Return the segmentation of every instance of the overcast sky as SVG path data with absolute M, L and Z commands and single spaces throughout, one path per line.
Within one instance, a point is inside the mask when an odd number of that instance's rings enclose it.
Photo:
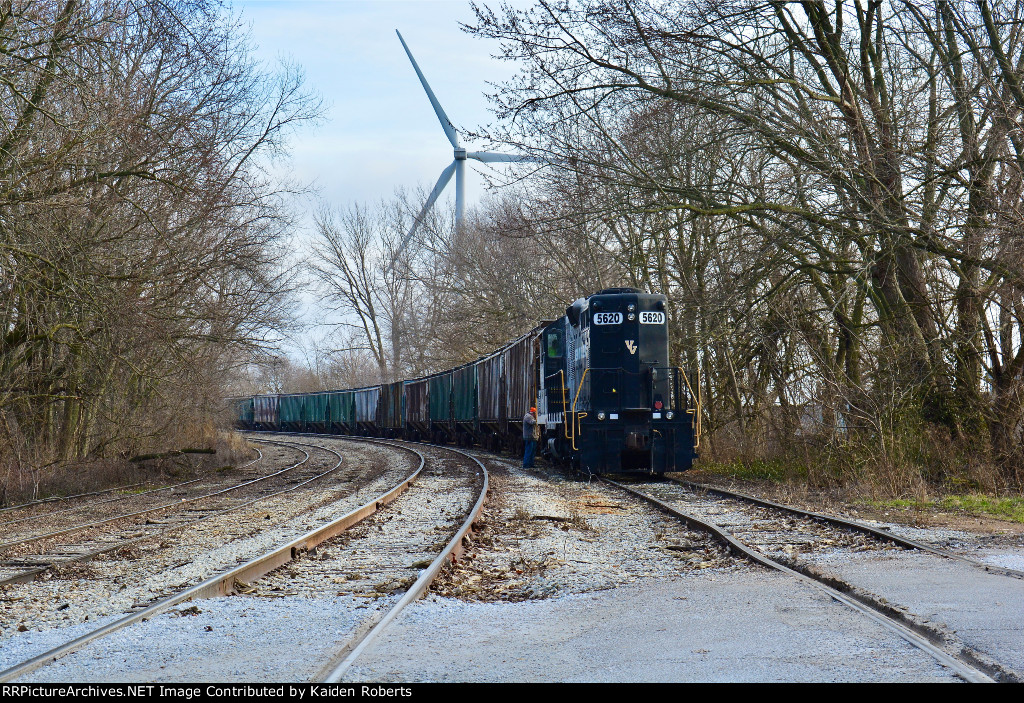
M 283 56 L 301 65 L 305 72 L 307 85 L 321 95 L 327 108 L 322 125 L 301 131 L 292 141 L 291 173 L 302 183 L 315 185 L 326 202 L 341 207 L 356 202 L 373 203 L 392 196 L 397 187 L 430 189 L 453 158 L 453 150 L 394 31 L 400 30 L 445 112 L 460 132 L 492 122 L 485 95 L 491 82 L 500 82 L 515 74 L 515 66 L 490 58 L 498 49 L 497 44 L 476 39 L 460 30 L 459 22 L 473 22 L 474 16 L 467 0 L 232 0 L 234 9 L 250 27 L 259 59 L 272 62 Z M 312 339 L 329 334 L 329 328 L 316 325 L 327 314 L 312 288 L 301 293 L 301 317 L 310 327 L 283 343 L 286 354 L 301 360 Z M 466 207 L 473 207 L 485 193 L 485 179 L 476 171 L 488 167 L 470 160 L 466 182 Z M 312 224 L 307 216 L 292 240 L 296 256 L 300 258 Z M 454 202 L 454 178 L 439 204 Z M 486 147 L 460 138 L 462 145 L 474 150 Z M 524 7 L 533 3 L 517 0 L 511 4 Z
M 516 69 L 510 64 L 492 59 L 497 44 L 472 37 L 459 29 L 459 23 L 474 20 L 468 1 L 458 0 L 234 0 L 234 7 L 250 25 L 260 58 L 272 61 L 281 56 L 289 57 L 305 68 L 307 84 L 322 96 L 327 105 L 326 122 L 314 130 L 306 130 L 294 141 L 293 172 L 304 182 L 315 182 L 329 202 L 340 205 L 356 201 L 365 202 L 391 196 L 397 186 L 432 188 L 443 169 L 453 160 L 451 148 L 394 31 L 400 30 L 447 115 L 461 132 L 492 121 L 485 95 L 489 83 L 510 78 Z M 477 203 L 484 190 L 483 178 L 474 171 L 486 167 L 470 160 L 466 188 L 468 206 Z M 486 146 L 460 140 L 472 150 Z M 444 194 L 453 197 L 454 179 Z

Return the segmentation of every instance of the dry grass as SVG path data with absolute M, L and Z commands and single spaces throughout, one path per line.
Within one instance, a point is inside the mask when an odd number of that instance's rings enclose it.
M 790 447 L 781 447 L 772 443 L 735 445 L 732 435 L 711 444 L 694 468 L 719 479 L 741 483 L 766 484 L 795 491 L 828 492 L 843 495 L 850 499 L 878 501 L 903 499 L 924 502 L 932 497 L 971 494 L 994 496 L 1020 496 L 1024 491 L 1017 465 L 1020 461 L 1008 457 L 996 462 L 975 438 L 953 438 L 948 431 L 935 426 L 921 423 L 895 431 L 880 439 L 878 434 L 837 438 L 804 436 Z
M 215 471 L 250 461 L 254 457 L 243 437 L 234 432 L 218 431 L 210 423 L 175 433 L 172 439 L 180 444 L 166 444 L 147 447 L 153 452 L 132 457 L 133 461 L 123 454 L 73 462 L 60 462 L 22 456 L 11 446 L 0 446 L 0 506 L 17 504 L 48 497 L 72 495 L 141 483 L 158 484 L 194 477 L 208 471 Z

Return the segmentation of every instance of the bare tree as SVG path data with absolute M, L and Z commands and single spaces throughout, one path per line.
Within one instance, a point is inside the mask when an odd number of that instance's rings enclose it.
M 791 437 L 811 415 L 827 426 L 825 436 L 877 446 L 883 426 L 912 439 L 922 427 L 1003 458 L 1006 482 L 1019 484 L 1022 363 L 1020 318 L 1021 72 L 1024 61 L 1022 3 L 881 1 L 868 3 L 647 1 L 538 2 L 531 10 L 477 8 L 477 22 L 468 31 L 501 41 L 505 57 L 520 64 L 522 73 L 494 96 L 503 128 L 491 137 L 548 159 L 531 217 L 551 242 L 572 228 L 580 232 L 576 246 L 615 260 L 617 269 L 637 284 L 659 289 L 691 307 L 674 323 L 689 366 L 703 369 L 714 426 L 725 429 L 737 422 L 740 436 L 759 436 L 768 425 Z
M 0 33 L 6 50 L 0 60 L 0 312 L 3 335 L 0 339 L 0 412 L 25 449 L 19 461 L 60 462 L 86 456 L 128 453 L 173 439 L 184 428 L 202 426 L 221 404 L 218 382 L 223 370 L 261 345 L 286 319 L 291 273 L 281 266 L 281 239 L 292 225 L 287 201 L 294 188 L 270 175 L 269 161 L 284 154 L 291 130 L 316 118 L 319 104 L 303 87 L 301 71 L 287 65 L 272 73 L 252 60 L 248 40 L 234 18 L 213 2 L 84 2 L 69 0 L 59 3 L 9 2 L 0 6 Z

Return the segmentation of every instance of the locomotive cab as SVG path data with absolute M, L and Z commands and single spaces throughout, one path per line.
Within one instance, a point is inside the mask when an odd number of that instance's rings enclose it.
M 679 369 L 670 366 L 666 297 L 629 288 L 606 289 L 570 306 L 565 317 L 546 328 L 543 338 L 543 396 L 546 426 L 557 428 L 547 443 L 552 455 L 570 458 L 575 468 L 584 474 L 629 472 L 660 473 L 690 469 L 695 453 L 695 401 Z

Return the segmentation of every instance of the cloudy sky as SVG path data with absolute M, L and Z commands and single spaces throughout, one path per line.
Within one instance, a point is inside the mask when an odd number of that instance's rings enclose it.
M 258 58 L 272 63 L 283 57 L 298 63 L 305 71 L 307 85 L 322 97 L 327 109 L 323 123 L 314 129 L 306 129 L 294 138 L 290 171 L 302 183 L 314 185 L 324 199 L 337 207 L 357 202 L 374 203 L 391 197 L 397 188 L 430 190 L 453 158 L 453 152 L 394 30 L 400 30 L 446 113 L 460 132 L 492 122 L 485 95 L 491 82 L 500 82 L 515 74 L 515 66 L 491 58 L 499 47 L 467 35 L 458 25 L 475 19 L 468 0 L 232 0 L 233 9 L 250 27 Z M 300 318 L 308 327 L 283 343 L 284 351 L 295 360 L 307 358 L 314 339 L 322 339 L 332 328 L 320 324 L 335 318 L 324 310 L 313 288 L 300 294 Z M 467 206 L 472 207 L 485 193 L 485 181 L 476 170 L 488 167 L 470 160 L 466 181 Z M 299 259 L 312 229 L 308 215 L 292 241 Z M 454 201 L 454 178 L 438 204 Z M 463 146 L 476 150 L 487 146 L 461 139 Z M 515 6 L 530 6 L 529 0 L 512 0 Z
M 492 121 L 485 95 L 489 83 L 509 78 L 514 74 L 514 66 L 491 58 L 498 46 L 469 36 L 458 25 L 474 19 L 469 3 L 464 0 L 234 0 L 234 8 L 250 26 L 261 59 L 291 58 L 305 69 L 307 84 L 318 92 L 327 104 L 326 122 L 314 130 L 305 130 L 294 142 L 293 172 L 304 182 L 315 182 L 326 199 L 338 205 L 390 198 L 397 186 L 412 189 L 421 186 L 429 190 L 452 159 L 452 150 L 394 31 L 400 30 L 444 109 L 458 130 L 474 128 Z M 487 168 L 479 163 L 467 172 L 467 205 L 475 204 L 484 192 L 483 178 L 472 170 Z M 444 194 L 447 198 L 455 188 L 453 180 Z M 482 149 L 482 144 L 467 144 L 462 145 Z

